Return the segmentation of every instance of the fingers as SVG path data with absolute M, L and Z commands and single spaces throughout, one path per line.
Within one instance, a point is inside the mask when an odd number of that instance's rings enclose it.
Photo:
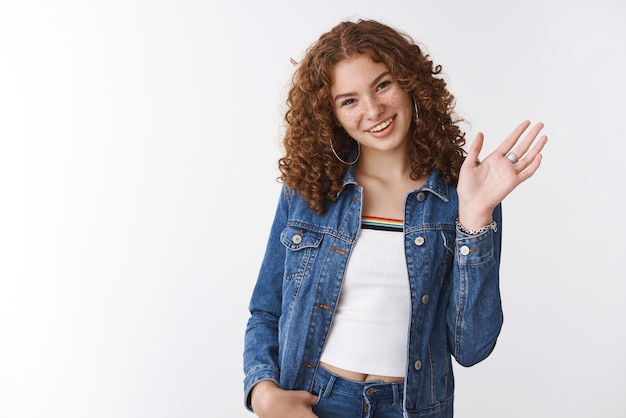
M 530 145 L 522 144 L 511 151 L 517 155 L 522 156 L 516 165 L 516 167 L 519 172 L 523 171 L 532 166 L 535 161 L 537 157 L 541 157 L 540 153 L 547 142 L 547 136 L 543 135 L 537 141 L 529 151 L 528 149 Z
M 507 154 L 518 140 L 526 129 L 530 126 L 530 121 L 526 120 L 518 125 L 500 145 L 495 151 L 503 155 Z
M 543 123 L 537 123 L 526 135 L 522 141 L 511 151 L 515 153 L 520 158 L 527 152 L 531 145 L 534 141 L 539 133 L 544 127 Z
M 483 145 L 484 140 L 484 136 L 480 131 L 476 136 L 468 151 L 468 153 L 465 161 L 474 162 L 477 164 L 479 163 L 479 155 Z
M 518 177 L 521 183 L 533 176 L 539 167 L 541 163 L 542 159 L 542 155 L 538 153 L 533 159 L 527 166 L 524 170 L 519 173 Z
M 540 122 L 535 124 L 529 131 L 530 121 L 526 120 L 519 124 L 488 158 L 497 160 L 505 157 L 512 161 L 507 161 L 508 164 L 512 164 L 521 182 L 531 177 L 538 168 L 541 162 L 541 153 L 548 139 L 545 134 L 537 138 L 544 127 L 544 124 Z M 464 163 L 468 167 L 474 167 L 480 164 L 478 157 L 482 149 L 484 141 L 484 135 L 479 132 L 468 150 L 467 157 Z M 515 157 L 508 158 L 509 153 L 515 154 Z
M 524 137 L 520 142 L 519 139 L 523 133 L 530 125 L 530 121 L 524 121 L 516 128 L 498 148 L 496 152 L 508 157 L 509 154 L 513 154 L 518 159 L 511 158 L 518 172 L 522 172 L 532 165 L 536 158 L 540 153 L 547 141 L 547 136 L 543 135 L 536 141 L 535 141 L 544 126 L 541 122 L 535 124 L 532 128 Z
M 310 406 L 314 405 L 318 400 L 318 396 L 308 392 L 306 392 L 303 395 L 306 404 L 307 404 Z

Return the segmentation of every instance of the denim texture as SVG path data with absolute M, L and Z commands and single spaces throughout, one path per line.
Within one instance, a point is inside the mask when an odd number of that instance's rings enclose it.
M 403 383 L 363 382 L 356 382 L 337 376 L 320 366 L 316 374 L 313 393 L 319 397 L 312 411 L 320 418 L 352 417 L 367 418 L 403 418 L 402 406 L 403 390 Z
M 451 417 L 454 392 L 454 382 L 451 357 L 464 366 L 471 366 L 483 360 L 492 352 L 501 329 L 503 320 L 499 283 L 499 271 L 501 240 L 501 205 L 496 206 L 493 216 L 498 226 L 497 231 L 489 230 L 477 236 L 467 236 L 457 229 L 455 221 L 458 216 L 458 199 L 456 188 L 445 184 L 437 171 L 432 171 L 423 187 L 407 194 L 404 210 L 405 255 L 409 274 L 412 310 L 409 332 L 408 354 L 402 408 L 405 417 Z M 244 396 L 246 407 L 251 410 L 249 394 L 254 385 L 263 380 L 274 381 L 280 388 L 313 391 L 323 345 L 327 336 L 340 293 L 346 265 L 360 230 L 362 202 L 362 189 L 356 183 L 354 168 L 350 166 L 337 201 L 329 204 L 325 213 L 319 217 L 296 192 L 283 187 L 258 278 L 249 305 L 251 315 L 246 328 L 243 358 L 244 374 Z

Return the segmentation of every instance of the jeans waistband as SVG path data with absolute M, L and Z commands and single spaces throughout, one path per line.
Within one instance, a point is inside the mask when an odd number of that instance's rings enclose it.
M 322 397 L 328 397 L 332 393 L 339 393 L 361 397 L 365 397 L 371 401 L 374 400 L 392 399 L 394 404 L 402 404 L 404 386 L 404 382 L 396 382 L 386 383 L 382 381 L 375 381 L 359 382 L 347 379 L 337 375 L 320 366 L 317 370 L 315 380 L 325 390 L 319 395 Z

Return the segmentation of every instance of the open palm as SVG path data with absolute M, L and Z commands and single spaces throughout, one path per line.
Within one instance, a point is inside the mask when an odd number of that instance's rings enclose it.
M 531 177 L 539 167 L 542 157 L 540 153 L 547 141 L 547 137 L 543 134 L 538 140 L 537 137 L 543 128 L 543 123 L 538 123 L 531 128 L 521 140 L 520 139 L 530 125 L 530 121 L 524 121 L 490 154 L 482 162 L 478 160 L 484 138 L 482 132 L 477 135 L 468 152 L 467 158 L 461 168 L 457 188 L 459 199 L 459 219 L 464 226 L 471 228 L 479 227 L 488 223 L 494 208 L 512 191 L 520 184 Z

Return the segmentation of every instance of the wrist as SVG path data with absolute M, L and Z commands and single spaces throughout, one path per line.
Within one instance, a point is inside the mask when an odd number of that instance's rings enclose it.
M 457 218 L 455 222 L 458 229 L 463 233 L 467 235 L 473 236 L 481 234 L 489 230 L 497 231 L 497 223 L 493 220 L 489 223 L 475 229 L 471 229 L 462 224 L 458 218 Z
M 480 228 L 489 224 L 492 222 L 492 218 L 493 208 L 486 208 L 468 204 L 464 204 L 460 201 L 458 218 L 459 222 L 466 228 L 472 230 Z
M 272 391 L 278 389 L 278 385 L 274 382 L 270 380 L 264 380 L 259 382 L 251 389 L 250 394 L 250 404 L 253 410 L 263 409 L 266 404 L 270 403 L 269 398 Z

